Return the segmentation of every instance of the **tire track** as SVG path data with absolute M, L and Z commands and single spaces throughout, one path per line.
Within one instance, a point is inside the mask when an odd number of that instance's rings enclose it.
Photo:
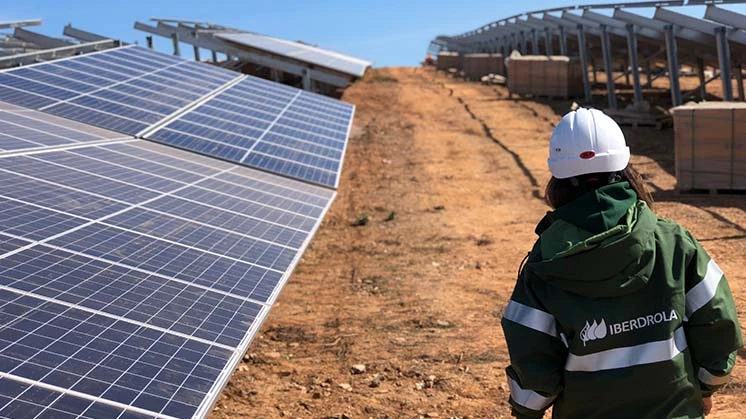
M 461 104 L 472 119 L 480 123 L 485 136 L 489 138 L 511 156 L 518 167 L 530 183 L 532 187 L 532 195 L 536 198 L 542 200 L 544 199 L 540 191 L 540 186 L 536 178 L 525 164 L 519 154 L 512 150 L 496 137 L 484 120 L 480 118 L 471 110 L 469 106 L 462 97 L 456 96 L 456 100 Z M 454 91 L 443 83 L 440 83 L 443 87 L 450 90 L 449 96 L 453 96 Z

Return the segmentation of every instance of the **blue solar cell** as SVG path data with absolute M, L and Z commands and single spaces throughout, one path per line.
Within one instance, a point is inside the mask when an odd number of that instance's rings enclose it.
M 273 121 L 282 111 L 283 107 L 274 106 L 265 104 L 260 101 L 251 101 L 246 98 L 238 98 L 234 96 L 220 94 L 198 108 L 201 109 L 218 109 L 228 111 L 239 114 L 245 113 L 260 119 Z
M 128 82 L 127 84 L 121 84 L 107 89 L 106 93 L 113 92 L 124 93 L 128 95 L 158 103 L 169 105 L 176 108 L 179 108 L 191 103 L 192 100 L 161 93 L 158 90 L 165 90 L 165 88 L 156 90 L 140 88 Z
M 4 73 L 0 73 L 0 84 L 26 92 L 33 93 L 52 99 L 65 100 L 73 97 L 77 95 L 77 93 L 73 91 L 62 89 L 49 85 L 13 76 L 11 72 L 6 72 Z M 12 101 L 10 99 L 3 96 L 2 99 L 11 103 L 20 104 Z
M 170 168 L 177 168 L 194 174 L 207 175 L 207 176 L 217 174 L 219 170 L 211 166 L 213 161 L 207 160 L 208 164 L 200 164 L 194 159 L 194 155 L 190 155 L 178 154 L 181 158 L 164 153 L 165 149 L 158 152 L 146 147 L 149 143 L 141 142 L 134 142 L 123 144 L 109 144 L 105 148 L 113 152 L 123 153 L 142 160 L 146 160 L 155 162 L 165 169 Z
M 96 75 L 66 67 L 60 64 L 64 63 L 64 61 L 59 64 L 54 62 L 51 62 L 42 66 L 32 67 L 42 70 L 46 73 L 53 74 L 67 79 L 74 80 L 99 87 L 103 87 L 111 85 L 114 81 Z
M 296 129 L 282 125 L 275 125 L 270 129 L 270 133 L 273 133 L 289 137 L 330 148 L 338 150 L 344 150 L 345 142 L 319 135 L 309 132 Z
M 287 116 L 283 116 L 278 119 L 276 123 L 284 126 L 298 129 L 304 131 L 313 133 L 322 136 L 338 140 L 340 143 L 344 144 L 347 137 L 347 131 L 343 131 L 333 130 L 313 124 L 308 123 L 295 120 L 292 118 Z
M 39 67 L 30 67 L 28 68 L 22 68 L 12 72 L 13 76 L 48 84 L 53 86 L 62 88 L 79 93 L 83 93 L 90 92 L 97 89 L 97 86 L 78 82 L 78 81 L 67 78 L 57 76 L 43 71 L 39 71 Z
M 209 116 L 235 122 L 242 123 L 245 121 L 250 121 L 251 125 L 263 130 L 267 128 L 275 119 L 279 115 L 279 111 L 273 114 L 258 111 L 251 109 L 246 109 L 240 113 L 230 109 L 222 102 L 211 102 L 211 104 L 201 106 L 192 113 Z M 235 109 L 241 109 L 241 106 L 236 106 Z
M 201 342 L 120 320 L 5 290 L 0 290 L 1 318 L 6 326 L 0 332 L 0 371 L 11 375 L 78 392 L 159 413 L 180 412 L 187 417 L 193 415 L 206 395 L 204 383 L 215 382 L 232 353 L 229 349 Z M 33 395 L 28 389 L 15 398 L 36 403 L 40 411 L 60 400 L 58 393 L 32 386 Z M 156 397 L 145 399 L 139 396 L 145 393 Z M 202 380 L 187 380 L 191 375 Z M 19 392 L 17 387 L 10 392 Z
M 31 93 L 21 90 L 0 85 L 0 97 L 5 102 L 33 109 L 37 109 L 56 102 L 56 100 L 54 99 Z M 0 84 L 2 84 L 2 80 L 0 77 Z
M 208 185 L 212 189 L 237 196 L 250 197 L 254 196 L 246 188 L 253 189 L 267 194 L 262 195 L 259 202 L 264 202 L 299 213 L 315 217 L 321 214 L 315 211 L 325 207 L 334 194 L 326 189 L 316 188 L 310 186 L 298 187 L 297 183 L 291 180 L 286 183 L 282 183 L 283 179 L 263 178 L 259 176 L 249 176 L 232 173 L 224 173 L 217 176 L 219 183 L 215 184 L 216 180 L 211 179 L 199 184 L 202 186 Z M 307 204 L 297 208 L 296 203 Z M 286 207 L 283 203 L 290 203 Z
M 159 193 L 131 184 L 90 174 L 69 168 L 53 165 L 31 157 L 4 157 L 2 161 L 2 168 L 7 172 L 21 174 L 44 181 L 58 188 L 69 188 L 75 190 L 94 193 L 100 196 L 111 198 L 122 202 L 137 203 L 159 196 Z
M 61 103 L 45 109 L 45 112 L 81 122 L 123 133 L 133 135 L 149 127 L 151 123 L 140 122 L 136 119 L 138 115 L 141 116 L 147 115 L 147 120 L 152 121 L 160 120 L 157 114 L 140 111 L 109 102 L 105 102 L 88 97 L 83 97 L 75 102 L 95 106 L 98 104 L 104 105 L 105 109 L 101 111 L 96 110 L 89 107 L 71 103 Z M 128 117 L 123 117 L 110 113 L 112 112 L 120 109 L 127 113 Z
M 264 121 L 248 118 L 238 118 L 241 124 L 234 123 L 227 119 L 217 118 L 201 114 L 197 112 L 191 112 L 179 118 L 183 121 L 193 122 L 204 126 L 233 133 L 253 139 L 258 139 L 270 124 Z
M 33 112 L 23 112 L 15 113 L 8 111 L 0 113 L 0 132 L 43 145 L 54 145 L 101 140 L 106 137 L 82 131 L 87 126 L 81 126 L 70 122 L 66 120 L 50 117 L 42 113 Z M 110 135 L 109 138 L 114 138 L 114 135 Z
M 240 162 L 244 155 L 244 149 L 221 143 L 196 137 L 194 135 L 173 131 L 169 129 L 162 129 L 147 137 L 151 140 L 187 150 L 196 152 L 234 162 Z M 220 133 L 224 138 L 228 138 L 229 134 Z M 238 141 L 245 141 L 240 137 Z
M 325 171 L 315 168 L 261 154 L 251 153 L 243 163 L 253 167 L 260 167 L 275 173 L 283 174 L 296 179 L 305 180 L 314 183 L 333 187 L 336 178 L 336 174 Z
M 315 168 L 324 169 L 334 174 L 339 168 L 340 163 L 339 159 L 333 159 L 278 146 L 267 142 L 260 142 L 252 151 L 254 153 L 263 154 L 269 156 L 275 156 L 289 161 L 307 165 Z
M 0 230 L 7 234 L 17 236 L 31 240 L 41 240 L 51 236 L 59 234 L 87 223 L 85 219 L 74 217 L 10 200 L 0 197 Z
M 38 246 L 12 255 L 0 261 L 0 282 L 3 286 L 87 308 L 159 328 L 230 346 L 238 346 L 246 331 L 246 326 L 254 321 L 261 308 L 259 304 L 171 280 L 166 278 L 139 272 L 134 270 L 43 246 Z
M 91 98 L 98 98 L 117 103 L 125 104 L 128 106 L 158 114 L 162 117 L 172 113 L 178 109 L 178 107 L 159 103 L 118 92 L 112 89 L 108 89 L 90 95 Z M 123 111 L 119 110 L 114 110 L 118 115 L 127 116 L 131 114 L 128 110 Z M 106 109 L 97 105 L 96 109 L 106 110 Z M 93 106 L 89 104 L 88 106 Z
M 206 77 L 201 77 L 197 74 L 193 73 L 187 69 L 182 69 L 178 66 L 174 66 L 159 70 L 153 73 L 156 76 L 162 77 L 168 80 L 173 80 L 181 82 L 181 83 L 195 87 L 200 87 L 208 91 L 212 90 L 223 85 L 225 83 Z
M 128 59 L 125 57 L 119 57 L 113 54 L 112 52 L 88 56 L 90 63 L 101 67 L 107 69 L 125 74 L 131 77 L 135 77 L 144 75 L 160 68 L 160 66 L 145 65 L 142 61 Z
M 14 251 L 21 247 L 25 246 L 31 243 L 31 242 L 23 239 L 11 237 L 7 235 L 0 234 L 0 255 L 4 255 L 6 253 Z
M 324 207 L 316 204 L 316 200 L 321 198 L 316 196 L 312 197 L 298 192 L 297 196 L 283 195 L 283 190 L 267 188 L 260 184 L 253 184 L 251 179 L 236 176 L 226 177 L 222 179 L 210 179 L 200 183 L 198 188 L 189 188 L 176 192 L 175 195 L 196 201 L 203 202 L 246 215 L 266 217 L 271 221 L 298 228 L 306 228 L 285 220 L 294 219 L 295 215 L 314 220 L 320 216 Z M 282 212 L 276 215 L 268 209 L 277 209 Z M 307 226 L 307 221 L 301 221 L 301 226 Z M 245 183 L 237 183 L 241 181 Z
M 81 57 L 53 63 L 41 65 L 40 68 L 45 68 L 47 65 L 51 66 L 53 65 L 83 73 L 93 75 L 99 78 L 110 80 L 113 83 L 126 80 L 132 77 L 132 74 L 128 74 L 113 70 L 102 66 L 97 62 L 87 59 L 85 55 Z

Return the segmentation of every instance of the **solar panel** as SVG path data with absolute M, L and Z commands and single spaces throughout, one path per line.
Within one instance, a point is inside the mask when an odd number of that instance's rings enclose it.
M 246 33 L 215 33 L 214 36 L 237 44 L 265 51 L 297 60 L 310 63 L 361 78 L 372 63 L 347 55 L 305 44 L 298 42 L 294 42 L 259 34 L 244 32 Z
M 29 151 L 50 147 L 120 139 L 129 139 L 120 134 L 82 124 L 62 118 L 0 102 L 0 154 L 12 152 Z
M 252 77 L 248 77 L 156 130 L 145 134 L 145 138 L 289 177 L 329 187 L 337 186 L 347 139 L 354 111 L 354 106 L 329 98 Z
M 240 76 L 233 72 L 205 64 L 197 63 L 136 47 L 124 47 L 75 57 L 8 70 L 0 73 L 0 96 L 7 102 L 61 116 L 70 119 L 132 135 L 142 131 L 198 99 Z
M 217 394 L 240 359 L 334 197 L 334 191 L 141 140 L 38 149 L 32 152 L 0 155 L 0 389 L 0 416 L 73 417 L 187 417 L 206 415 Z M 10 111 L 0 111 L 0 121 L 6 120 Z

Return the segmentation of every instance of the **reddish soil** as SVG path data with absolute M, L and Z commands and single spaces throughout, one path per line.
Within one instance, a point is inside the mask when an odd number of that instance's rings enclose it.
M 337 200 L 212 413 L 212 418 L 510 418 L 504 369 L 509 361 L 498 319 L 513 287 L 518 267 L 536 237 L 532 229 L 548 208 L 540 198 L 549 175 L 546 166 L 547 144 L 552 130 L 572 101 L 532 101 L 508 98 L 506 89 L 462 82 L 425 69 L 393 68 L 374 70 L 345 93 L 344 99 L 358 106 Z M 679 195 L 675 190 L 672 129 L 624 129 L 634 154 L 633 162 L 653 190 L 658 214 L 675 219 L 691 230 L 726 272 L 737 301 L 742 327 L 746 327 L 746 196 L 711 196 Z M 746 418 L 746 352 L 740 352 L 732 383 L 715 397 L 714 418 Z M 367 225 L 353 226 L 367 214 Z

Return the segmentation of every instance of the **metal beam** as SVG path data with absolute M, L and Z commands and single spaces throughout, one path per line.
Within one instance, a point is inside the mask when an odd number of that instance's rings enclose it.
M 0 22 L 0 29 L 10 29 L 19 27 L 30 26 L 38 26 L 42 24 L 42 19 L 31 19 L 33 20 L 28 20 L 10 21 Z
M 679 70 L 677 45 L 673 25 L 666 25 L 665 28 L 667 57 L 669 74 L 669 78 L 672 102 L 672 106 L 679 106 L 682 102 L 679 80 Z
M 697 67 L 698 77 L 700 85 L 699 88 L 700 96 L 700 100 L 702 101 L 706 100 L 706 90 L 705 73 L 704 75 L 705 67 L 704 62 L 700 57 L 697 61 Z
M 584 29 L 583 25 L 577 25 L 577 33 L 579 48 L 579 53 L 581 64 L 581 70 L 582 78 L 584 89 L 584 94 L 586 103 L 590 104 L 592 100 L 590 82 L 588 78 L 588 65 L 587 48 L 585 36 Z
M 608 30 L 607 25 L 601 25 L 601 39 L 602 51 L 607 82 L 607 96 L 610 109 L 617 109 L 618 107 L 615 92 L 615 85 L 613 73 L 613 63 Z
M 92 42 L 106 40 L 111 38 L 96 34 L 73 27 L 70 23 L 64 27 L 63 31 L 63 35 L 74 38 L 82 42 Z
M 559 30 L 560 53 L 563 57 L 568 55 L 567 42 L 567 35 L 564 26 L 559 26 L 558 30 Z
M 736 73 L 737 87 L 740 101 L 746 101 L 746 100 L 743 81 L 743 68 L 741 64 L 736 65 Z
M 222 40 L 206 36 L 196 38 L 192 35 L 190 30 L 160 23 L 155 27 L 137 21 L 133 27 L 138 30 L 169 38 L 174 32 L 178 33 L 182 42 L 225 54 L 229 61 L 232 57 L 238 57 L 246 61 L 269 68 L 273 68 L 301 77 L 307 74 L 303 71 L 310 66 L 276 58 L 272 56 L 249 51 L 233 46 Z M 352 82 L 351 78 L 324 71 L 314 67 L 310 72 L 310 76 L 314 80 L 339 87 L 346 87 Z
M 551 56 L 553 55 L 552 44 L 552 32 L 551 28 L 547 27 L 544 30 L 545 48 L 545 52 L 547 56 Z
M 0 58 L 0 68 L 5 67 L 10 67 L 34 63 L 39 61 L 95 51 L 112 48 L 120 46 L 120 42 L 115 40 L 106 40 L 67 46 L 53 49 L 51 49 L 21 54 Z
M 51 37 L 27 30 L 17 26 L 14 30 L 13 37 L 23 41 L 27 41 L 46 49 L 53 48 L 58 48 L 73 45 L 71 42 L 56 38 Z
M 723 27 L 720 27 L 716 30 L 717 46 L 719 61 L 719 68 L 721 77 L 723 92 L 723 99 L 726 101 L 733 101 L 731 73 L 730 48 L 728 42 L 727 28 Z
M 633 24 L 627 24 L 626 27 L 628 34 L 627 38 L 628 44 L 629 63 L 632 70 L 634 93 L 634 101 L 636 105 L 643 101 L 640 80 L 637 41 L 637 35 Z
M 539 40 L 539 35 L 537 30 L 535 29 L 531 29 L 532 39 L 531 44 L 532 42 L 532 55 L 539 55 L 539 44 L 538 46 Z
M 715 33 L 722 25 L 709 22 L 686 15 L 661 8 L 658 8 L 655 13 L 654 18 L 677 25 L 677 26 L 700 32 L 705 34 L 714 35 Z M 736 30 L 727 32 L 727 38 L 734 42 L 746 45 L 746 32 Z

